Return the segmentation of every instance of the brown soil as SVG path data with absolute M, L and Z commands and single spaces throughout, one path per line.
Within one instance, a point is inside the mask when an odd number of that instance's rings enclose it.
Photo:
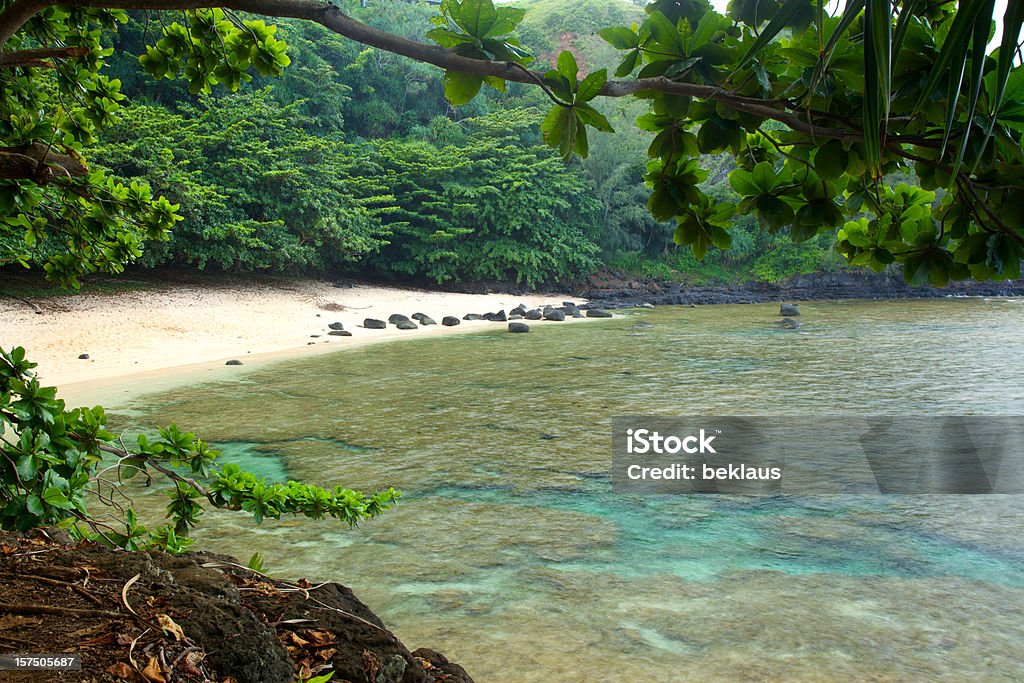
M 27 537 L 0 532 L 0 654 L 80 654 L 82 670 L 74 672 L 0 672 L 0 681 L 133 681 L 139 683 L 213 682 L 258 683 L 289 683 L 334 671 L 332 683 L 392 683 L 473 682 L 463 668 L 426 648 L 411 653 L 349 589 L 336 583 L 313 585 L 304 580 L 289 582 L 271 579 L 240 566 L 233 558 L 202 553 L 173 556 L 161 553 L 127 553 L 92 544 L 73 545 L 59 531 Z

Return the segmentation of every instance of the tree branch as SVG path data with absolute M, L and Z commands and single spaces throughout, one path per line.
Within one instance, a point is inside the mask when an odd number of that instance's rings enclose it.
M 50 58 L 70 58 L 83 56 L 89 54 L 89 47 L 79 46 L 77 47 L 51 48 L 45 48 L 0 52 L 0 68 L 13 68 L 21 66 L 37 66 L 53 68 L 53 64 L 44 60 Z
M 59 153 L 48 145 L 37 142 L 28 145 L 0 148 L 0 179 L 31 179 L 41 185 L 45 185 L 59 173 L 55 173 L 56 168 L 69 177 L 86 175 L 88 170 L 81 160 L 73 156 Z
M 544 76 L 509 63 L 480 60 L 461 56 L 440 47 L 406 39 L 366 25 L 353 19 L 334 6 L 313 0 L 228 0 L 221 2 L 206 0 L 61 0 L 16 0 L 0 17 L 0 47 L 37 12 L 48 6 L 57 4 L 99 9 L 146 10 L 167 11 L 218 7 L 272 17 L 300 19 L 318 23 L 336 33 L 359 43 L 442 68 L 480 76 L 491 76 L 514 82 L 536 85 Z M 815 125 L 787 109 L 784 102 L 740 96 L 719 87 L 678 82 L 662 77 L 644 79 L 607 81 L 599 93 L 606 97 L 625 97 L 641 92 L 661 92 L 723 102 L 735 110 L 783 123 L 795 131 L 816 137 L 860 141 L 864 136 L 857 131 Z

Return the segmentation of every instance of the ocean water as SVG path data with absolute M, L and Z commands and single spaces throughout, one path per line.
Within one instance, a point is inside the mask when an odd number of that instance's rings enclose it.
M 615 494 L 610 484 L 611 417 L 625 415 L 761 415 L 793 420 L 819 415 L 1024 415 L 1024 301 L 950 299 L 927 301 L 805 303 L 799 331 L 776 329 L 776 305 L 667 307 L 572 325 L 540 324 L 528 335 L 488 332 L 405 341 L 278 363 L 224 379 L 122 401 L 112 395 L 115 426 L 129 431 L 175 422 L 223 449 L 224 456 L 274 480 L 296 479 L 368 490 L 394 485 L 406 494 L 397 508 L 352 530 L 331 522 L 290 519 L 257 526 L 236 514 L 208 512 L 196 537 L 201 548 L 247 557 L 259 550 L 273 575 L 339 581 L 353 588 L 409 646 L 437 648 L 481 681 L 1024 680 L 1024 496 L 835 496 L 768 498 L 705 495 L 643 496 Z M 153 510 L 163 502 L 152 492 L 139 492 L 140 503 Z

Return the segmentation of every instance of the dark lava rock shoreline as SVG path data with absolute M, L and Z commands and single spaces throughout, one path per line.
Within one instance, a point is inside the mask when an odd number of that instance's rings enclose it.
M 351 590 L 337 583 L 310 584 L 307 580 L 283 581 L 249 570 L 231 557 L 202 553 L 123 552 L 90 543 L 72 544 L 66 533 L 52 530 L 49 535 L 37 532 L 25 536 L 0 531 L 0 654 L 77 654 L 82 658 L 80 671 L 3 672 L 0 679 L 6 681 L 135 681 L 142 683 L 177 681 L 253 683 L 290 683 L 334 671 L 333 681 L 359 683 L 473 683 L 465 669 L 426 647 L 411 652 Z
M 674 305 L 745 304 L 773 302 L 848 299 L 888 299 L 937 298 L 971 296 L 1024 296 L 1024 281 L 986 282 L 967 281 L 951 283 L 943 288 L 909 286 L 899 272 L 875 273 L 871 272 L 842 271 L 834 273 L 820 273 L 796 277 L 779 284 L 753 282 L 738 286 L 701 286 L 617 277 L 607 273 L 592 276 L 578 286 L 574 294 L 604 308 L 630 308 L 641 304 Z

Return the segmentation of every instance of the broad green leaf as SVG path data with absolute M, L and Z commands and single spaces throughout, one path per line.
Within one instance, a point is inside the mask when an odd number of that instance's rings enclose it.
M 455 71 L 447 70 L 443 79 L 445 95 L 449 102 L 456 106 L 467 104 L 477 95 L 483 83 L 482 77 Z
M 592 127 L 602 132 L 612 133 L 614 130 L 606 117 L 591 106 L 587 104 L 577 104 L 574 108 L 581 123 Z
M 584 103 L 593 99 L 597 96 L 607 80 L 607 72 L 604 68 L 590 74 L 579 84 L 575 100 L 576 103 Z
M 575 57 L 571 51 L 564 50 L 558 55 L 557 62 L 557 71 L 571 83 L 575 83 L 578 75 L 578 66 Z
M 43 499 L 46 502 L 50 505 L 62 509 L 72 509 L 74 506 L 67 498 L 61 489 L 55 486 L 51 486 L 44 492 Z
M 631 74 L 635 68 L 639 60 L 641 54 L 639 50 L 634 50 L 628 53 L 616 69 L 614 75 L 619 78 L 625 77 Z
M 452 15 L 458 25 L 470 35 L 482 39 L 494 24 L 497 18 L 497 12 L 491 0 L 462 0 L 457 13 Z
M 635 32 L 628 28 L 622 27 L 610 27 L 598 30 L 597 34 L 603 39 L 617 49 L 624 50 L 637 48 L 639 45 L 639 37 Z
M 823 180 L 835 180 L 846 172 L 849 158 L 848 152 L 844 149 L 841 141 L 833 140 L 824 144 L 816 151 L 814 159 L 814 166 L 817 173 Z

